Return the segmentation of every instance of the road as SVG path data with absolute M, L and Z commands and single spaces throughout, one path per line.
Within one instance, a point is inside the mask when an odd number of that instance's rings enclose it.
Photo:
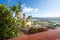
M 9 40 L 60 40 L 60 28 L 57 28 L 59 29 L 48 31 L 42 32 L 34 34 L 28 35 L 19 36 L 11 39 Z

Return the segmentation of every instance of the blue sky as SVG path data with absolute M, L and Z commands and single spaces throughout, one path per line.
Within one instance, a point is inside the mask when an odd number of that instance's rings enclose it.
M 32 15 L 34 17 L 60 17 L 60 0 L 0 0 L 0 4 L 8 3 L 7 4 L 9 5 L 7 6 L 16 5 L 19 1 L 23 4 L 21 4 L 23 14 L 24 13 L 26 13 L 27 17 L 28 15 Z

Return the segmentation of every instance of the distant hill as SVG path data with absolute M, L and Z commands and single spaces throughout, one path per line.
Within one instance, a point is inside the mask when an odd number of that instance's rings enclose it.
M 32 17 L 32 21 L 36 20 L 45 21 L 60 21 L 60 17 Z

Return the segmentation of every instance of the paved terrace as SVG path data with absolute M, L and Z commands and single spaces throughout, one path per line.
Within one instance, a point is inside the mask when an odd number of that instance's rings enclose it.
M 57 30 L 54 30 L 43 32 L 38 33 L 29 35 L 25 35 L 16 37 L 9 40 L 60 40 L 60 29 L 55 29 Z

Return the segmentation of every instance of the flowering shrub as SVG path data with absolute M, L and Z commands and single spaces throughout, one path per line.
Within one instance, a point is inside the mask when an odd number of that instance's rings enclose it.
M 39 29 L 35 27 L 30 27 L 32 28 L 28 31 L 33 34 L 34 33 L 40 32 L 39 31 Z
M 19 35 L 20 33 L 20 32 L 19 28 L 15 26 L 17 23 L 17 22 L 15 19 L 14 20 L 12 15 L 14 14 L 8 9 L 7 9 L 5 5 L 0 4 L 0 40 L 5 40 L 7 38 L 13 37 Z M 16 21 L 16 22 L 15 23 L 15 21 Z
M 47 31 L 49 29 L 42 27 L 40 28 L 38 28 L 40 32 Z
M 47 31 L 48 29 L 43 27 L 39 28 L 33 27 L 31 27 L 29 31 L 31 34 L 37 33 L 40 32 Z

